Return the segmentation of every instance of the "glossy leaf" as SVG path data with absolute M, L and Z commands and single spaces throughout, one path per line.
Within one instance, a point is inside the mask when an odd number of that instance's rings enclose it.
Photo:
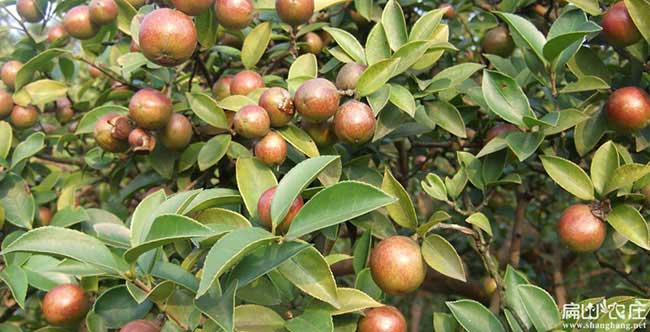
M 594 187 L 590 179 L 584 170 L 577 165 L 570 161 L 559 157 L 551 156 L 539 156 L 546 171 L 553 180 L 561 187 L 582 200 L 594 200 Z
M 463 328 L 468 332 L 481 332 L 485 331 L 498 332 L 507 332 L 497 317 L 484 306 L 478 302 L 471 300 L 459 300 L 452 302 L 445 302 L 453 315 Z
M 640 247 L 646 249 L 650 248 L 650 237 L 647 223 L 641 214 L 632 206 L 625 204 L 621 204 L 614 207 L 607 215 L 607 221 L 616 231 L 629 240 Z
M 363 73 L 359 79 L 356 89 L 359 96 L 367 96 L 380 89 L 393 75 L 398 67 L 400 62 L 400 58 L 389 58 L 377 62 L 369 66 Z
M 324 27 L 323 30 L 327 31 L 337 43 L 345 52 L 348 55 L 356 62 L 362 64 L 366 64 L 366 55 L 364 49 L 357 39 L 353 35 L 346 31 L 342 29 L 330 27 Z
M 432 268 L 438 272 L 449 277 L 466 282 L 466 277 L 462 261 L 455 249 L 447 240 L 437 234 L 433 234 L 425 238 L 422 244 L 422 255 L 426 263 Z
M 278 267 L 278 271 L 288 280 L 301 290 L 311 296 L 328 303 L 339 308 L 336 283 L 328 264 L 325 259 L 315 247 L 308 247 L 297 255 L 288 260 Z
M 524 307 L 530 318 L 533 325 L 537 331 L 550 331 L 556 328 L 560 327 L 561 319 L 557 305 L 551 295 L 543 289 L 534 285 L 520 285 L 516 288 L 520 295 Z
M 259 199 L 263 192 L 272 187 L 277 185 L 277 181 L 272 171 L 272 170 L 255 158 L 239 158 L 236 163 L 236 175 L 237 185 L 243 200 L 248 211 L 251 216 L 257 216 L 257 206 Z
M 257 64 L 264 54 L 267 47 L 271 39 L 272 29 L 271 22 L 263 22 L 255 27 L 246 37 L 243 44 L 242 49 L 241 57 L 244 67 L 248 69 L 252 68 Z
M 386 206 L 389 216 L 399 225 L 403 227 L 414 229 L 417 227 L 417 217 L 413 203 L 408 193 L 401 184 L 397 181 L 388 168 L 386 168 L 381 188 L 385 193 L 394 197 L 398 198 L 398 201 Z
M 485 100 L 490 108 L 490 110 L 505 120 L 519 126 L 524 126 L 523 117 L 528 116 L 534 117 L 529 104 L 528 99 L 521 89 L 513 79 L 506 75 L 498 72 L 486 70 L 483 77 L 482 87 Z

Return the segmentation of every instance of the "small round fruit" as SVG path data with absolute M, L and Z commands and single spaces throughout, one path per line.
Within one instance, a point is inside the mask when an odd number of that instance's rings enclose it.
M 255 156 L 266 165 L 271 166 L 277 166 L 283 164 L 287 155 L 287 144 L 284 138 L 278 134 L 271 131 L 255 144 Z
M 404 236 L 391 236 L 381 241 L 371 252 L 369 264 L 372 277 L 376 284 L 385 292 L 392 295 L 400 295 L 410 293 L 418 289 L 424 280 L 426 273 L 425 267 L 420 248 L 416 242 L 409 238 Z
M 56 109 L 56 118 L 59 122 L 63 124 L 67 123 L 73 119 L 75 113 L 71 106 L 66 106 L 68 107 L 61 107 Z
M 114 114 L 108 114 L 99 118 L 95 125 L 94 132 L 94 136 L 95 140 L 100 147 L 104 150 L 108 152 L 122 152 L 128 149 L 128 145 L 126 141 L 114 138 L 112 134 L 113 126 L 111 121 L 120 115 Z
M 135 94 L 132 97 L 129 104 L 129 115 L 136 123 L 140 127 L 144 129 L 159 129 L 165 127 L 172 115 L 173 111 L 171 100 L 164 94 L 157 90 L 147 88 L 147 89 L 140 90 Z
M 186 147 L 191 141 L 193 134 L 193 128 L 188 118 L 181 114 L 174 112 L 165 128 L 161 131 L 160 136 L 161 143 L 167 148 L 171 150 L 180 150 Z
M 63 22 L 64 27 L 68 34 L 76 39 L 85 40 L 92 38 L 98 33 L 99 27 L 94 23 L 92 21 L 90 17 L 90 8 L 86 5 L 80 5 L 75 7 L 74 7 L 67 12 L 64 17 Z
M 277 13 L 282 21 L 293 26 L 297 26 L 308 22 L 314 12 L 314 0 L 276 0 L 275 4 Z
M 396 307 L 390 306 L 385 306 L 383 307 L 373 308 L 366 311 L 365 316 L 360 319 L 358 323 L 358 332 L 407 332 L 407 324 L 405 319 L 401 312 Z
M 94 66 L 90 66 L 89 64 L 88 68 L 88 72 L 90 77 L 95 78 L 99 78 L 103 76 L 103 72 L 101 70 Z
M 261 195 L 257 205 L 259 218 L 263 225 L 269 230 L 272 228 L 271 207 L 272 200 L 277 187 L 272 187 L 268 189 Z M 286 233 L 293 220 L 303 206 L 303 201 L 302 197 L 298 196 L 291 205 L 286 215 L 276 228 L 279 233 Z
M 303 40 L 304 43 L 303 48 L 306 52 L 314 54 L 319 54 L 322 50 L 324 46 L 324 44 L 322 38 L 317 34 L 313 32 L 309 32 L 304 35 Z
M 209 11 L 210 7 L 214 5 L 215 0 L 170 0 L 175 8 L 190 16 L 197 16 L 204 12 Z
M 93 23 L 97 25 L 104 25 L 109 24 L 115 21 L 118 15 L 118 7 L 114 1 L 115 0 L 92 0 L 89 5 L 90 9 L 90 18 Z
M 606 236 L 606 227 L 605 223 L 593 214 L 591 209 L 588 205 L 580 204 L 575 204 L 566 209 L 562 214 L 558 222 L 557 227 L 558 236 L 563 243 L 573 251 L 578 252 L 593 252 L 600 248 L 604 241 Z
M 270 130 L 270 118 L 267 112 L 261 107 L 257 105 L 247 105 L 240 109 L 234 116 L 234 126 L 237 133 L 247 138 L 259 138 L 268 134 Z
M 22 129 L 26 129 L 31 127 L 35 125 L 38 121 L 39 113 L 35 107 L 31 106 L 23 107 L 24 106 L 15 105 L 10 115 L 10 119 L 12 124 L 17 128 Z
M 16 10 L 20 16 L 22 18 L 26 21 L 31 23 L 35 23 L 40 21 L 43 19 L 46 8 L 41 8 L 41 4 L 48 4 L 45 2 L 40 2 L 37 0 L 17 0 L 16 3 Z
M 444 16 L 446 18 L 453 18 L 455 15 L 455 10 L 453 6 L 453 5 L 447 3 L 443 3 L 437 8 L 442 9 L 446 10 L 445 11 Z
M 276 128 L 286 126 L 291 121 L 294 116 L 294 104 L 288 91 L 282 88 L 274 87 L 267 90 L 260 96 L 259 105 L 266 110 L 270 118 L 271 126 Z
M 617 90 L 612 93 L 609 98 L 606 107 L 607 116 L 610 123 L 617 128 L 624 130 L 635 130 L 645 127 L 650 119 L 650 97 L 645 91 L 635 87 L 625 87 Z
M 256 72 L 249 70 L 245 70 L 236 74 L 232 79 L 230 86 L 230 93 L 233 95 L 247 95 L 251 92 L 259 88 L 263 88 L 265 84 L 261 75 Z
M 355 100 L 351 100 L 340 106 L 333 120 L 335 133 L 339 139 L 351 144 L 363 144 L 371 140 L 374 135 L 376 125 L 376 121 L 372 109 L 364 103 Z
M 498 136 L 502 136 L 510 132 L 516 132 L 521 130 L 516 126 L 516 125 L 508 123 L 503 123 L 493 126 L 495 127 L 490 128 L 486 134 L 485 141 L 486 143 Z
M 81 321 L 87 314 L 91 306 L 90 300 L 88 295 L 80 286 L 73 284 L 64 284 L 52 288 L 45 296 L 42 302 L 41 306 L 44 318 L 51 324 L 57 326 L 66 326 L 75 324 Z
M 361 64 L 353 63 L 347 63 L 340 69 L 337 75 L 335 83 L 336 87 L 341 90 L 352 90 L 356 88 L 356 85 L 359 79 L 365 70 L 367 66 Z
M 298 112 L 306 119 L 313 122 L 322 122 L 330 118 L 336 113 L 340 100 L 340 96 L 334 84 L 326 79 L 320 78 L 316 78 L 305 81 L 297 90 L 294 96 L 294 104 Z
M 190 59 L 197 45 L 197 31 L 193 21 L 190 17 L 179 11 L 166 8 L 161 8 L 153 11 L 145 16 L 140 26 L 139 37 L 139 45 L 142 52 L 148 59 L 157 64 L 170 67 L 178 65 Z
M 128 138 L 128 142 L 134 152 L 138 154 L 147 154 L 151 152 L 155 149 L 156 143 L 156 139 L 150 134 L 140 128 L 136 128 L 130 132 Z
M 22 62 L 16 60 L 12 60 L 5 63 L 0 71 L 0 76 L 5 85 L 13 89 L 15 85 L 15 80 L 17 73 L 23 66 Z
M 317 122 L 311 122 L 303 119 L 301 122 L 301 126 L 304 131 L 310 136 L 317 146 L 322 147 L 327 147 L 332 145 L 336 143 L 337 139 L 333 126 L 333 121 L 329 120 L 325 122 L 315 123 Z
M 39 222 L 41 226 L 47 226 L 49 225 L 53 215 L 52 211 L 48 208 L 43 206 L 44 207 L 39 207 Z
M 57 24 L 49 29 L 48 32 L 48 42 L 51 43 L 61 40 L 63 43 L 67 42 L 69 36 L 63 25 L 59 24 Z
M 485 53 L 498 55 L 502 57 L 507 57 L 514 51 L 515 45 L 513 40 L 507 28 L 503 26 L 499 26 L 488 31 L 486 33 L 483 40 L 482 45 L 483 50 Z
M 233 80 L 233 75 L 228 75 L 220 78 L 213 86 L 212 90 L 215 97 L 217 101 L 222 100 L 227 97 L 231 95 L 231 84 Z
M 215 5 L 215 11 L 218 23 L 227 29 L 234 30 L 240 30 L 250 25 L 253 19 L 254 7 L 251 0 L 216 0 Z
M 131 122 L 128 117 L 124 115 L 120 115 L 111 119 L 110 123 L 113 127 L 111 133 L 112 137 L 119 140 L 127 140 L 130 134 L 133 129 Z
M 483 287 L 483 289 L 487 295 L 491 295 L 497 290 L 498 286 L 494 278 L 490 277 L 484 277 L 481 279 L 481 283 Z
M 609 8 L 602 18 L 602 33 L 604 38 L 612 45 L 620 47 L 626 47 L 634 44 L 642 39 L 642 35 L 634 23 L 630 15 L 624 2 L 620 1 Z
M 3 89 L 0 89 L 0 119 L 1 119 L 7 116 L 12 112 L 14 105 L 12 94 L 7 91 Z
M 152 321 L 146 320 L 137 320 L 128 323 L 123 326 L 122 327 L 119 332 L 160 332 L 161 329 L 159 325 Z

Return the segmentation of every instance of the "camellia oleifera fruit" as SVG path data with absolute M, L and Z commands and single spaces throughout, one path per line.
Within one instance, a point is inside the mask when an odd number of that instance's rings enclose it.
M 636 43 L 642 39 L 642 35 L 634 23 L 624 2 L 620 1 L 609 8 L 603 16 L 602 23 L 602 33 L 607 42 L 615 46 L 622 47 L 626 47 Z
M 114 0 L 93 0 L 89 3 L 90 13 L 90 18 L 93 23 L 97 25 L 104 25 L 109 24 L 115 21 L 118 15 L 118 7 Z
M 324 46 L 324 43 L 321 37 L 317 33 L 311 32 L 307 32 L 302 39 L 303 43 L 302 49 L 309 53 L 315 54 L 319 54 L 322 50 Z
M 161 328 L 156 322 L 147 320 L 138 320 L 127 323 L 120 329 L 120 332 L 160 332 Z
M 330 146 L 336 143 L 337 139 L 333 126 L 333 121 L 329 120 L 324 122 L 311 122 L 307 120 L 303 119 L 301 122 L 301 128 L 310 136 L 317 146 L 321 147 L 325 147 Z
M 51 324 L 57 326 L 67 326 L 79 323 L 89 311 L 91 304 L 88 294 L 80 287 L 74 284 L 64 284 L 52 288 L 45 296 L 41 304 L 41 306 L 44 318 Z
M 38 217 L 39 225 L 44 226 L 48 226 L 53 216 L 52 210 L 47 207 L 39 207 L 38 213 Z
M 374 135 L 376 125 L 376 121 L 372 109 L 364 103 L 355 100 L 351 100 L 340 106 L 333 120 L 335 134 L 339 139 L 351 144 L 362 144 L 371 140 Z
M 353 63 L 346 63 L 340 70 L 337 75 L 336 79 L 335 84 L 338 89 L 345 90 L 351 90 L 355 89 L 358 81 L 361 76 L 365 70 L 367 66 L 361 64 Z
M 502 123 L 494 126 L 487 131 L 485 138 L 485 142 L 488 142 L 498 136 L 502 136 L 510 132 L 516 132 L 521 130 L 516 126 L 516 125 L 508 123 Z
M 624 130 L 635 130 L 645 127 L 650 119 L 650 96 L 644 91 L 636 87 L 625 87 L 617 90 L 612 93 L 609 98 L 606 107 L 607 117 L 610 123 L 616 128 Z
M 210 7 L 214 5 L 215 0 L 170 0 L 175 8 L 190 16 L 197 16 L 204 12 L 209 11 Z
M 80 5 L 72 8 L 66 13 L 63 19 L 63 25 L 68 34 L 76 39 L 85 40 L 92 38 L 99 32 L 99 26 L 94 23 L 91 19 L 90 12 L 90 7 L 86 5 Z
M 266 110 L 269 115 L 272 127 L 281 127 L 285 126 L 293 119 L 295 111 L 293 101 L 288 91 L 285 89 L 278 87 L 273 87 L 263 92 L 259 100 L 259 105 Z
M 7 116 L 12 112 L 14 105 L 12 94 L 7 91 L 4 89 L 0 89 L 0 119 L 5 117 Z
M 261 107 L 257 105 L 247 105 L 240 109 L 234 116 L 234 126 L 237 133 L 242 136 L 248 138 L 259 138 L 268 134 L 270 130 L 270 118 L 267 112 Z
M 376 284 L 386 293 L 393 295 L 398 295 L 410 293 L 416 290 L 423 282 L 426 274 L 426 270 L 420 248 L 414 240 L 404 236 L 391 236 L 381 241 L 371 252 L 369 263 L 372 277 Z
M 562 214 L 557 224 L 557 229 L 558 235 L 562 242 L 571 250 L 577 252 L 593 252 L 600 248 L 604 241 L 607 233 L 605 223 L 593 214 L 590 206 L 582 204 L 575 204 L 566 209 Z
M 499 26 L 488 31 L 486 33 L 483 40 L 482 45 L 483 50 L 485 53 L 498 55 L 502 57 L 507 57 L 514 51 L 515 45 L 513 40 L 507 28 L 503 26 Z
M 38 22 L 42 20 L 46 11 L 47 2 L 43 1 L 33 0 L 16 0 L 16 10 L 20 16 L 22 18 L 26 21 L 32 23 Z
M 171 100 L 164 94 L 157 90 L 147 88 L 140 90 L 135 94 L 132 97 L 129 104 L 129 116 L 136 122 L 137 126 L 146 129 L 159 129 L 165 127 L 172 115 L 173 111 Z
M 212 91 L 217 101 L 222 100 L 227 97 L 231 95 L 231 84 L 233 80 L 233 75 L 227 75 L 221 77 L 213 86 Z
M 0 76 L 5 85 L 13 89 L 15 85 L 15 79 L 18 72 L 23 66 L 22 62 L 16 60 L 12 60 L 5 63 L 0 71 Z
M 151 152 L 155 149 L 156 144 L 156 140 L 154 136 L 144 130 L 140 128 L 137 128 L 132 130 L 129 134 L 128 138 L 128 142 L 133 152 L 137 154 L 147 154 Z
M 114 129 L 113 120 L 120 115 L 114 114 L 108 114 L 99 118 L 96 123 L 94 129 L 94 137 L 97 144 L 104 150 L 108 152 L 122 152 L 128 150 L 128 145 L 127 141 L 123 140 L 116 139 L 113 135 L 113 127 Z
M 141 51 L 148 59 L 157 64 L 164 66 L 176 66 L 190 59 L 196 47 L 198 35 L 194 23 L 190 17 L 180 11 L 167 8 L 160 8 L 146 15 L 142 21 L 139 32 L 139 46 Z
M 293 26 L 297 26 L 308 22 L 314 12 L 314 0 L 276 0 L 275 7 L 278 15 L 282 21 Z
M 24 106 L 15 105 L 12 110 L 10 117 L 11 122 L 16 128 L 21 129 L 25 129 L 29 128 L 33 126 L 38 122 L 39 114 L 38 110 L 32 106 Z
M 297 90 L 294 96 L 294 105 L 303 118 L 313 122 L 321 122 L 327 120 L 335 114 L 339 105 L 340 97 L 335 85 L 331 82 L 322 78 L 316 78 L 305 81 Z
M 262 194 L 258 202 L 258 214 L 260 220 L 266 228 L 270 230 L 272 227 L 271 204 L 277 187 L 271 187 Z M 276 228 L 279 232 L 283 234 L 287 232 L 292 222 L 304 204 L 302 197 L 298 196 L 291 205 L 286 215 Z
M 287 155 L 287 144 L 284 138 L 280 135 L 271 131 L 256 143 L 254 149 L 256 157 L 265 164 L 271 166 L 275 166 L 283 164 Z
M 245 70 L 236 74 L 232 79 L 230 86 L 230 93 L 233 95 L 247 95 L 251 92 L 259 88 L 263 88 L 265 84 L 261 75 L 256 72 L 249 70 Z
M 174 113 L 165 127 L 160 134 L 160 141 L 165 147 L 171 150 L 180 150 L 186 147 L 191 141 L 193 134 L 193 128 L 188 118 L 182 114 Z
M 254 7 L 251 0 L 216 0 L 215 5 L 215 11 L 217 18 L 217 22 L 224 27 L 231 30 L 240 30 L 248 26 L 253 21 Z
M 443 3 L 437 8 L 444 10 L 445 10 L 444 15 L 445 18 L 453 18 L 455 15 L 455 9 L 453 5 L 448 3 Z
M 358 323 L 358 332 L 407 332 L 407 324 L 405 319 L 401 312 L 396 307 L 390 306 L 384 306 L 370 309 L 365 312 L 365 316 L 360 319 Z
M 48 29 L 48 34 L 47 36 L 49 44 L 54 42 L 59 41 L 62 43 L 66 43 L 68 41 L 69 37 L 68 33 L 65 29 L 63 25 L 59 24 L 57 24 Z

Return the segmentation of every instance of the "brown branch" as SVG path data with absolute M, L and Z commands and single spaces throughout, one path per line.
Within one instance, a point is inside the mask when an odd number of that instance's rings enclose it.
M 646 295 L 650 294 L 650 290 L 634 279 L 627 273 L 619 269 L 614 265 L 607 262 L 597 253 L 594 254 L 600 266 L 611 270 L 614 272 L 634 287 L 638 290 L 643 294 Z
M 519 185 L 517 189 L 517 203 L 514 222 L 512 230 L 511 240 L 510 247 L 510 253 L 509 262 L 514 268 L 518 267 L 520 262 L 521 246 L 522 231 L 525 214 L 529 201 L 526 197 L 524 185 Z

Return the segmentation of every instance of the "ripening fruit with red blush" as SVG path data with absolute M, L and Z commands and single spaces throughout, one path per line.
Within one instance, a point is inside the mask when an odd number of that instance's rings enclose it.
M 180 150 L 186 147 L 191 141 L 193 134 L 193 128 L 188 118 L 181 114 L 173 113 L 168 123 L 162 131 L 161 130 L 160 137 L 161 143 L 167 148 L 171 150 Z
M 270 130 L 270 119 L 268 113 L 261 107 L 257 105 L 247 105 L 240 109 L 234 116 L 234 123 L 235 131 L 240 135 L 247 138 L 259 138 L 268 134 Z
M 142 53 L 151 61 L 162 66 L 172 67 L 181 64 L 190 59 L 196 47 L 198 38 L 198 34 L 192 18 L 180 11 L 167 8 L 161 8 L 153 11 L 145 16 L 141 23 L 139 33 L 139 46 Z
M 104 150 L 108 152 L 122 152 L 128 150 L 128 144 L 126 140 L 116 139 L 113 135 L 113 128 L 114 130 L 113 120 L 120 116 L 116 114 L 108 114 L 99 118 L 96 123 L 94 129 L 94 137 L 97 144 Z
M 99 30 L 99 26 L 94 23 L 91 19 L 90 11 L 90 7 L 86 5 L 80 5 L 70 9 L 65 15 L 63 19 L 63 25 L 68 34 L 73 37 L 80 40 L 85 40 L 95 37 Z
M 261 75 L 256 72 L 249 70 L 245 70 L 238 73 L 232 78 L 232 82 L 230 84 L 230 94 L 235 95 L 247 95 L 252 92 L 259 88 L 263 88 L 265 85 L 264 81 Z
M 63 25 L 59 24 L 58 24 L 48 29 L 48 42 L 51 43 L 55 42 L 60 40 L 62 43 L 66 43 L 68 41 L 69 37 L 68 33 L 65 29 Z
M 314 12 L 314 0 L 276 0 L 275 7 L 278 15 L 282 21 L 293 26 L 297 26 L 308 22 Z
M 624 87 L 613 92 L 610 96 L 606 105 L 607 116 L 610 123 L 616 128 L 624 130 L 634 130 L 644 128 L 650 119 L 650 96 L 643 90 L 636 87 Z
M 147 320 L 136 320 L 126 324 L 121 328 L 119 332 L 160 332 L 161 328 L 156 322 Z
M 0 71 L 0 76 L 5 85 L 13 89 L 15 85 L 15 81 L 17 73 L 23 66 L 22 62 L 16 60 L 12 60 L 5 63 Z
M 508 123 L 503 123 L 493 126 L 495 127 L 490 128 L 486 134 L 485 141 L 486 143 L 498 136 L 503 136 L 507 133 L 521 131 L 516 125 Z
M 560 240 L 572 251 L 585 253 L 597 251 L 602 245 L 606 236 L 607 228 L 604 222 L 593 214 L 590 206 L 582 204 L 575 204 L 566 209 L 562 214 L 557 224 L 557 230 Z
M 358 332 L 407 332 L 407 325 L 406 320 L 401 312 L 395 306 L 384 306 L 366 310 L 365 316 L 360 319 L 358 323 Z
M 215 12 L 217 17 L 217 21 L 219 24 L 227 29 L 234 30 L 240 30 L 250 25 L 253 19 L 254 7 L 251 0 L 216 0 L 215 5 Z
M 267 229 L 271 230 L 272 226 L 271 207 L 272 202 L 277 186 L 268 189 L 261 195 L 257 205 L 259 218 L 262 223 Z M 276 228 L 279 233 L 283 234 L 287 232 L 292 222 L 304 204 L 302 197 L 298 196 L 291 205 L 286 215 Z
M 32 23 L 36 23 L 42 20 L 46 11 L 47 7 L 47 2 L 35 0 L 16 0 L 16 10 L 20 16 L 22 18 L 26 21 Z M 40 7 L 44 4 L 43 8 Z
M 113 22 L 117 19 L 119 9 L 117 5 L 114 0 L 92 0 L 89 5 L 90 9 L 90 18 L 93 23 L 97 25 L 104 25 L 109 24 Z
M 340 106 L 333 120 L 334 130 L 338 138 L 350 144 L 363 144 L 369 141 L 373 138 L 376 125 L 376 121 L 372 109 L 364 103 L 355 100 L 351 100 Z
M 603 16 L 602 23 L 602 33 L 604 38 L 612 45 L 620 47 L 626 47 L 634 44 L 638 42 L 642 39 L 642 36 L 632 19 L 624 2 L 620 1 L 609 8 Z
M 44 317 L 48 323 L 57 326 L 67 326 L 79 323 L 86 315 L 90 309 L 91 305 L 89 296 L 82 288 L 74 284 L 64 284 L 52 288 L 45 296 L 41 304 L 41 308 Z
M 259 100 L 259 105 L 266 110 L 269 115 L 271 123 L 271 126 L 276 128 L 285 126 L 293 119 L 295 111 L 293 101 L 288 91 L 285 89 L 278 87 L 273 87 L 263 92 Z
M 214 5 L 215 0 L 170 0 L 175 8 L 190 16 L 197 16 L 204 12 L 209 11 L 210 7 Z
M 280 135 L 271 131 L 255 144 L 255 156 L 266 165 L 271 166 L 277 166 L 283 164 L 287 155 L 287 144 L 284 138 Z
M 15 105 L 11 112 L 10 117 L 11 122 L 16 128 L 21 129 L 26 129 L 34 126 L 38 122 L 39 114 L 38 110 L 32 106 L 24 106 Z
M 14 105 L 12 94 L 7 91 L 4 89 L 0 89 L 0 119 L 4 118 L 10 114 L 12 112 Z
M 331 82 L 322 78 L 316 78 L 305 81 L 297 90 L 294 96 L 294 104 L 299 114 L 304 118 L 313 122 L 322 122 L 333 116 L 337 111 L 340 100 L 340 96 L 335 85 Z
M 386 293 L 393 295 L 401 295 L 410 293 L 418 289 L 424 280 L 426 271 L 420 247 L 415 241 L 408 237 L 402 236 L 391 236 L 381 241 L 371 252 L 369 263 L 372 277 L 376 284 Z
M 169 121 L 173 112 L 173 109 L 171 101 L 165 94 L 157 90 L 147 88 L 140 90 L 135 94 L 132 97 L 129 104 L 129 116 L 136 122 L 137 126 L 146 129 L 159 129 L 165 127 Z
M 233 80 L 233 75 L 227 75 L 221 77 L 213 86 L 212 91 L 214 96 L 217 101 L 219 101 L 231 95 L 231 84 Z

